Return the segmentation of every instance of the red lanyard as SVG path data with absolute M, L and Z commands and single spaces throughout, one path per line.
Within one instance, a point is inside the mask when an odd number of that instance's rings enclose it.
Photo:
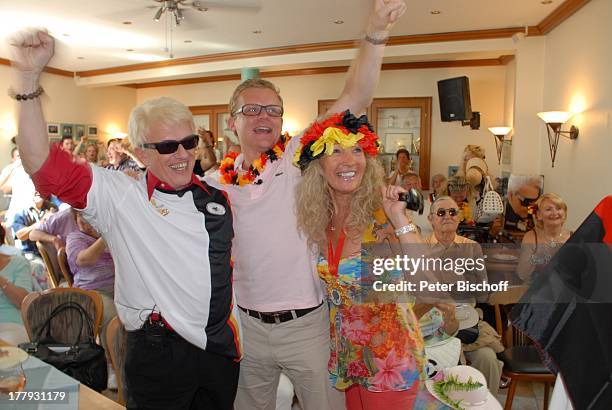
M 328 264 L 329 272 L 334 276 L 338 276 L 338 270 L 339 264 L 341 257 L 345 239 L 345 235 L 344 230 L 342 230 L 338 239 L 336 246 L 336 252 L 334 252 L 331 235 L 332 234 L 328 233 Z

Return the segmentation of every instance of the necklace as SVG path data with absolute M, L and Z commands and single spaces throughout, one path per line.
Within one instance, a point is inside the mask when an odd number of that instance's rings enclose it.
M 280 138 L 278 142 L 270 149 L 260 155 L 260 157 L 254 160 L 245 173 L 240 173 L 235 168 L 235 160 L 239 154 L 235 152 L 228 153 L 221 162 L 219 167 L 220 179 L 220 184 L 229 184 L 241 186 L 249 185 L 253 183 L 257 185 L 263 183 L 262 179 L 255 179 L 262 174 L 267 162 L 274 162 L 282 158 L 287 143 L 291 137 L 287 134 L 283 134 Z
M 549 248 L 554 249 L 561 244 L 560 238 L 561 239 L 563 235 L 563 231 L 561 231 L 558 235 L 551 237 L 547 234 L 545 234 L 545 239 L 547 239 L 548 243 L 546 244 Z

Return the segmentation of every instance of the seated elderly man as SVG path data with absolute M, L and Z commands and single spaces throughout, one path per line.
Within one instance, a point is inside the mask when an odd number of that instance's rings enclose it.
M 115 303 L 118 315 L 127 330 L 125 369 L 129 408 L 168 409 L 232 409 L 237 387 L 241 346 L 237 307 L 233 300 L 231 253 L 233 234 L 232 210 L 223 192 L 204 183 L 193 174 L 195 149 L 198 141 L 191 112 L 186 106 L 172 99 L 164 98 L 148 101 L 134 108 L 129 119 L 129 138 L 136 153 L 147 167 L 147 172 L 137 180 L 127 175 L 78 161 L 55 145 L 49 147 L 46 125 L 39 98 L 43 91 L 39 84 L 40 74 L 54 53 L 54 39 L 43 30 L 27 30 L 13 37 L 11 50 L 16 81 L 12 88 L 17 107 L 19 131 L 17 139 L 24 167 L 30 173 L 35 184 L 43 193 L 52 193 L 82 212 L 83 216 L 101 235 L 113 255 L 115 266 Z
M 456 202 L 448 196 L 443 196 L 436 199 L 431 205 L 429 219 L 433 229 L 433 234 L 424 240 L 432 250 L 431 255 L 461 257 L 474 260 L 484 257 L 479 244 L 469 239 L 456 234 L 460 219 L 460 209 Z M 464 353 L 471 366 L 475 367 L 485 375 L 489 389 L 493 395 L 497 394 L 501 378 L 502 364 L 497 358 L 496 353 L 503 351 L 503 347 L 499 341 L 500 339 L 493 329 L 481 320 L 478 325 L 480 333 L 477 340 L 469 345 L 463 345 Z M 475 283 L 487 281 L 486 269 L 475 269 L 467 271 L 461 274 L 460 279 Z M 486 294 L 480 293 L 460 294 L 461 299 L 469 298 L 481 301 L 486 300 Z

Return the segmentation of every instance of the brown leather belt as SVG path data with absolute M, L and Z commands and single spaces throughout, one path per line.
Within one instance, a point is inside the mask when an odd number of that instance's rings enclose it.
M 270 324 L 275 324 L 286 322 L 303 316 L 315 310 L 320 307 L 322 303 L 317 306 L 308 308 L 291 310 L 280 311 L 276 312 L 261 312 L 245 308 L 238 306 L 239 308 L 250 316 L 261 320 L 262 322 Z

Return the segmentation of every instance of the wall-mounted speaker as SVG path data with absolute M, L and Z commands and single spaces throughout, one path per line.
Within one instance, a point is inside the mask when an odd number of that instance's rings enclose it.
M 438 81 L 438 88 L 440 108 L 441 117 L 441 121 L 445 122 L 454 121 L 461 121 L 470 120 L 472 117 L 471 105 L 470 101 L 469 80 L 467 76 L 452 78 L 444 80 Z

